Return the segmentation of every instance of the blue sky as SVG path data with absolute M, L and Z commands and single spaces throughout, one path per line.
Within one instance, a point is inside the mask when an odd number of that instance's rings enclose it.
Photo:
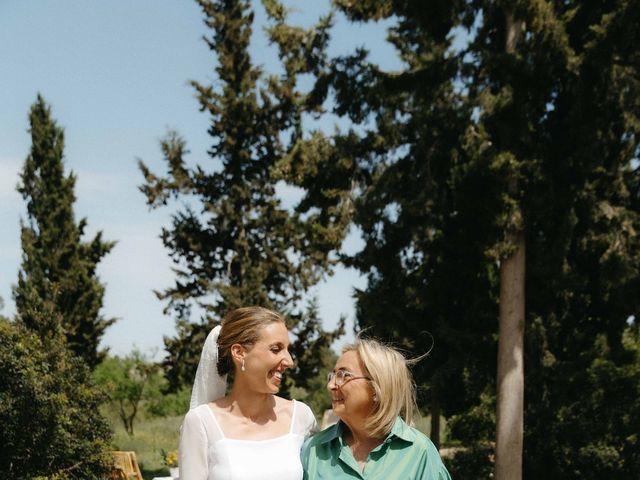
M 65 166 L 77 174 L 75 216 L 88 218 L 88 238 L 101 229 L 105 238 L 119 243 L 100 265 L 99 276 L 106 285 L 103 313 L 120 320 L 106 332 L 102 342 L 116 354 L 127 354 L 135 346 L 148 354 L 162 355 L 162 337 L 174 333 L 174 319 L 162 313 L 163 305 L 152 292 L 173 284 L 169 258 L 158 237 L 161 227 L 169 223 L 169 210 L 149 211 L 137 187 L 143 182 L 136 163 L 139 157 L 155 172 L 164 172 L 158 141 L 170 127 L 178 130 L 187 141 L 191 162 L 207 162 L 206 150 L 210 142 L 207 115 L 200 113 L 188 79 L 206 82 L 213 79 L 213 58 L 201 36 L 207 33 L 197 3 L 187 0 L 1 0 L 0 5 L 0 226 L 0 293 L 5 305 L 1 313 L 9 317 L 15 311 L 10 288 L 16 282 L 20 259 L 19 220 L 25 217 L 24 202 L 16 191 L 18 173 L 29 151 L 28 112 L 39 91 L 52 106 L 54 116 L 66 132 Z M 353 320 L 352 288 L 364 286 L 364 279 L 352 270 L 339 269 L 313 291 L 319 296 L 321 318 L 329 329 L 343 313 Z M 384 25 L 352 26 L 339 17 L 330 49 L 333 54 L 347 52 L 359 44 L 371 49 L 374 59 L 389 69 L 399 64 L 391 47 L 384 42 Z M 329 8 L 328 0 L 285 2 L 296 9 L 291 20 L 307 25 Z M 255 27 L 252 45 L 253 60 L 271 71 L 275 64 L 275 52 L 267 45 L 260 27 Z M 362 241 L 353 233 L 344 246 L 348 250 L 357 250 Z M 296 191 L 283 189 L 283 200 L 291 201 Z M 258 23 L 265 18 L 259 3 L 255 12 Z

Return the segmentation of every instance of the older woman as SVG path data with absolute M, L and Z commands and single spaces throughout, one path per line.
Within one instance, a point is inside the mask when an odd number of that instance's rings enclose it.
M 327 388 L 331 392 L 333 411 L 341 419 L 338 423 L 324 430 L 307 441 L 303 447 L 301 455 L 305 479 L 399 479 L 450 480 L 450 476 L 443 464 L 436 448 L 426 436 L 408 425 L 415 409 L 415 387 L 405 359 L 399 352 L 371 339 L 359 339 L 355 344 L 345 347 L 333 370 L 329 375 Z
M 309 407 L 301 402 L 287 400 L 276 395 L 283 381 L 283 373 L 294 364 L 288 351 L 289 337 L 283 318 L 275 312 L 259 307 L 244 307 L 230 312 L 218 327 L 214 328 L 206 340 L 200 360 L 192 393 L 191 409 L 186 415 L 182 426 L 180 445 L 180 479 L 188 480 L 236 479 L 241 480 L 265 479 L 300 480 L 303 474 L 300 458 L 300 449 L 306 436 L 316 430 L 316 420 Z M 228 394 L 226 378 L 230 372 L 235 377 Z

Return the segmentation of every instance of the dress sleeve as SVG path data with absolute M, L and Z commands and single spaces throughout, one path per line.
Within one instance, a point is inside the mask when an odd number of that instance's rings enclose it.
M 310 407 L 302 402 L 296 401 L 297 405 L 297 412 L 293 429 L 294 432 L 303 436 L 308 437 L 315 433 L 319 430 L 317 421 Z
M 181 428 L 179 451 L 179 459 L 180 477 L 189 480 L 206 480 L 208 476 L 207 445 L 208 441 L 204 425 L 197 411 L 191 410 L 186 415 Z

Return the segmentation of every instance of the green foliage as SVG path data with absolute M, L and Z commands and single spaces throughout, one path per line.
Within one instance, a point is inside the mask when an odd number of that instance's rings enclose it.
M 456 4 L 440 2 L 427 9 L 419 2 L 337 2 L 346 16 L 360 22 L 395 16 L 398 25 L 389 31 L 389 41 L 395 45 L 405 65 L 400 72 L 386 72 L 367 60 L 367 52 L 361 48 L 351 55 L 335 58 L 318 76 L 312 99 L 321 104 L 330 92 L 336 97 L 334 113 L 347 117 L 356 127 L 327 139 L 316 132 L 298 143 L 285 168 L 308 193 L 302 203 L 322 210 L 330 219 L 342 204 L 354 205 L 347 218 L 358 226 L 366 243 L 362 251 L 344 261 L 368 276 L 367 288 L 356 293 L 358 326 L 415 355 L 422 355 L 435 343 L 432 354 L 413 371 L 424 395 L 422 406 L 437 416 L 441 410 L 447 415 L 458 414 L 473 405 L 478 395 L 466 395 L 461 382 L 463 369 L 472 367 L 478 394 L 490 380 L 495 367 L 495 326 L 497 286 L 496 266 L 487 262 L 485 253 L 494 236 L 490 209 L 497 201 L 487 197 L 492 191 L 491 180 L 481 165 L 476 165 L 466 148 L 472 106 L 453 81 L 460 59 L 450 54 L 452 37 L 444 34 L 457 25 Z
M 252 63 L 249 52 L 253 15 L 248 1 L 215 1 L 199 0 L 210 33 L 205 40 L 216 59 L 215 80 L 212 84 L 192 83 L 202 110 L 210 116 L 211 123 L 208 131 L 212 138 L 208 163 L 191 165 L 186 162 L 186 142 L 176 133 L 171 131 L 161 143 L 167 167 L 166 177 L 157 176 L 140 162 L 145 183 L 141 188 L 150 206 L 157 209 L 173 199 L 188 198 L 190 204 L 173 215 L 172 225 L 163 230 L 162 239 L 175 263 L 176 283 L 158 295 L 167 302 L 167 310 L 176 313 L 178 330 L 177 337 L 165 339 L 167 377 L 172 391 L 192 382 L 201 348 L 208 332 L 230 309 L 248 305 L 261 305 L 284 313 L 293 329 L 308 334 L 308 326 L 318 327 L 318 349 L 329 343 L 339 332 L 322 332 L 314 319 L 305 320 L 303 297 L 332 263 L 328 255 L 343 238 L 312 216 L 304 216 L 283 206 L 275 191 L 280 178 L 274 167 L 285 155 L 299 132 L 304 103 L 296 87 L 298 75 L 312 71 L 321 59 L 329 21 L 325 18 L 316 29 L 305 30 L 284 26 L 286 10 L 274 0 L 266 3 L 268 13 L 274 18 L 268 34 L 282 55 L 284 73 L 279 76 L 268 76 Z M 194 305 L 204 313 L 199 323 L 191 323 L 190 314 Z M 300 360 L 298 367 L 301 372 L 317 369 L 315 360 L 308 366 Z M 307 377 L 308 373 L 298 375 L 299 380 Z
M 64 135 L 51 116 L 50 109 L 39 95 L 30 112 L 31 151 L 25 162 L 18 189 L 27 203 L 28 224 L 22 224 L 22 263 L 17 285 L 13 291 L 17 312 L 15 323 L 0 318 L 0 420 L 3 424 L 0 467 L 9 478 L 38 478 L 74 479 L 99 478 L 108 471 L 110 460 L 106 454 L 110 432 L 98 409 L 103 394 L 91 381 L 89 369 L 95 366 L 104 353 L 98 351 L 98 345 L 106 327 L 113 322 L 100 317 L 104 287 L 99 283 L 95 274 L 96 265 L 114 244 L 102 242 L 100 233 L 88 243 L 80 241 L 87 221 L 74 222 L 73 211 L 75 177 L 72 173 L 65 177 L 63 163 Z
M 109 467 L 109 460 L 106 454 L 110 434 L 108 426 L 97 410 L 102 397 L 90 380 L 88 370 L 78 358 L 70 356 L 65 346 L 64 337 L 60 334 L 43 342 L 39 337 L 23 326 L 0 319 L 0 421 L 2 428 L 0 439 L 0 468 L 7 478 L 35 478 L 76 479 L 99 478 L 105 474 Z
M 494 464 L 494 442 L 488 441 L 494 437 L 496 418 L 496 412 L 494 389 L 489 387 L 479 396 L 479 402 L 467 410 L 450 417 L 447 423 L 449 435 L 454 438 L 456 447 L 452 449 L 452 453 L 446 464 L 453 478 L 473 478 L 488 479 L 493 478 Z M 469 375 L 465 375 L 465 385 L 469 387 L 469 393 L 475 390 L 469 383 Z M 471 405 L 470 399 L 466 401 Z
M 129 435 L 134 435 L 134 422 L 141 409 L 143 401 L 153 396 L 157 399 L 163 380 L 159 367 L 149 361 L 141 352 L 135 350 L 130 354 L 124 357 L 106 357 L 94 372 L 94 378 L 97 383 L 103 386 L 108 393 L 109 399 L 117 405 L 119 417 Z
M 640 422 L 639 408 L 640 388 L 640 347 L 637 326 L 631 326 L 625 329 L 622 339 L 623 361 L 613 359 L 603 335 L 599 335 L 595 342 L 602 350 L 597 354 L 582 352 L 582 359 L 564 360 L 550 359 L 542 372 L 549 377 L 545 384 L 536 378 L 532 386 L 542 386 L 543 392 L 532 393 L 536 401 L 528 407 L 528 414 L 541 416 L 540 422 L 530 422 L 531 427 L 526 433 L 526 451 L 540 452 L 547 455 L 554 455 L 559 452 L 554 464 L 554 474 L 558 476 L 590 478 L 596 478 L 593 471 L 604 472 L 617 478 L 633 478 L 639 462 L 637 433 Z M 528 465 L 529 470 L 538 471 L 537 465 Z M 583 369 L 576 372 L 574 364 L 580 365 Z M 541 431 L 544 427 L 545 433 L 544 440 Z M 549 443 L 540 445 L 545 440 Z
M 388 36 L 404 63 L 399 71 L 387 72 L 370 62 L 364 49 L 330 60 L 319 72 L 311 98 L 317 109 L 330 97 L 335 99 L 334 113 L 350 119 L 354 128 L 327 138 L 315 132 L 300 140 L 280 168 L 308 192 L 301 205 L 319 208 L 327 219 L 352 200 L 346 220 L 355 222 L 363 232 L 366 248 L 346 261 L 368 275 L 368 287 L 357 294 L 358 324 L 419 354 L 429 348 L 420 332 L 429 331 L 436 340 L 434 353 L 415 374 L 448 415 L 456 415 L 453 432 L 480 446 L 493 438 L 487 398 L 495 386 L 499 264 L 514 251 L 514 239 L 523 234 L 526 242 L 525 441 L 524 478 L 633 478 L 638 472 L 638 458 L 631 448 L 637 438 L 631 431 L 637 386 L 637 359 L 625 343 L 628 317 L 640 318 L 640 245 L 637 233 L 640 226 L 640 75 L 637 48 L 640 38 L 639 2 L 433 2 L 349 1 L 337 1 L 338 8 L 352 21 L 393 20 Z M 526 27 L 515 48 L 506 53 L 508 15 Z M 613 400 L 619 392 L 624 401 Z
M 102 241 L 101 232 L 88 242 L 82 241 L 86 220 L 75 223 L 73 209 L 75 199 L 74 190 L 76 178 L 73 173 L 65 175 L 63 162 L 64 148 L 64 133 L 51 116 L 50 108 L 39 94 L 36 102 L 32 105 L 29 118 L 32 142 L 31 151 L 25 162 L 18 190 L 27 202 L 27 223 L 22 223 L 21 235 L 22 247 L 22 262 L 17 285 L 13 290 L 18 316 L 18 321 L 44 338 L 56 330 L 60 322 L 67 339 L 68 348 L 76 355 L 81 357 L 91 368 L 95 367 L 105 353 L 99 351 L 99 343 L 106 328 L 115 321 L 101 316 L 104 287 L 96 277 L 96 268 L 102 257 L 110 251 L 115 243 Z M 44 316 L 38 314 L 45 310 L 51 313 Z
M 180 416 L 189 410 L 191 395 L 191 387 L 184 387 L 174 392 L 166 392 L 167 388 L 167 380 L 163 377 L 158 376 L 153 378 L 158 381 L 153 382 L 146 391 L 147 400 L 144 406 L 146 413 L 150 416 L 159 417 Z
M 461 414 L 452 416 L 447 423 L 451 435 L 463 445 L 468 446 L 479 443 L 479 441 L 492 437 L 495 423 L 495 398 L 489 388 L 480 396 L 479 403 Z
M 190 386 L 182 388 L 175 392 L 167 392 L 168 384 L 161 366 L 151 361 L 137 349 L 123 357 L 107 355 L 93 372 L 93 380 L 106 392 L 102 408 L 103 413 L 113 422 L 115 418 L 120 424 L 114 428 L 118 431 L 122 428 L 129 436 L 139 435 L 138 427 L 134 429 L 134 425 L 151 421 L 155 418 L 174 417 L 182 417 L 189 408 L 191 392 Z
M 445 459 L 445 464 L 452 478 L 463 479 L 472 478 L 486 480 L 493 478 L 494 465 L 493 460 L 494 447 L 490 444 L 478 445 L 473 444 L 471 447 L 461 449 L 455 452 L 454 456 L 449 459 Z

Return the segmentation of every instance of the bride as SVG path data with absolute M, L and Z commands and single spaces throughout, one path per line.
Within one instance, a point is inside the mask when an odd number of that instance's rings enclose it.
M 275 312 L 259 307 L 246 307 L 231 311 L 224 319 L 221 325 L 214 328 L 206 339 L 198 367 L 192 393 L 190 410 L 185 417 L 181 431 L 179 455 L 180 480 L 203 480 L 224 479 L 245 480 L 263 479 L 300 480 L 303 474 L 299 453 L 304 439 L 318 429 L 312 410 L 302 402 L 290 401 L 275 395 L 279 390 L 284 371 L 294 365 L 288 350 L 288 332 L 282 317 Z M 226 396 L 226 377 L 230 372 L 233 376 L 232 387 Z

